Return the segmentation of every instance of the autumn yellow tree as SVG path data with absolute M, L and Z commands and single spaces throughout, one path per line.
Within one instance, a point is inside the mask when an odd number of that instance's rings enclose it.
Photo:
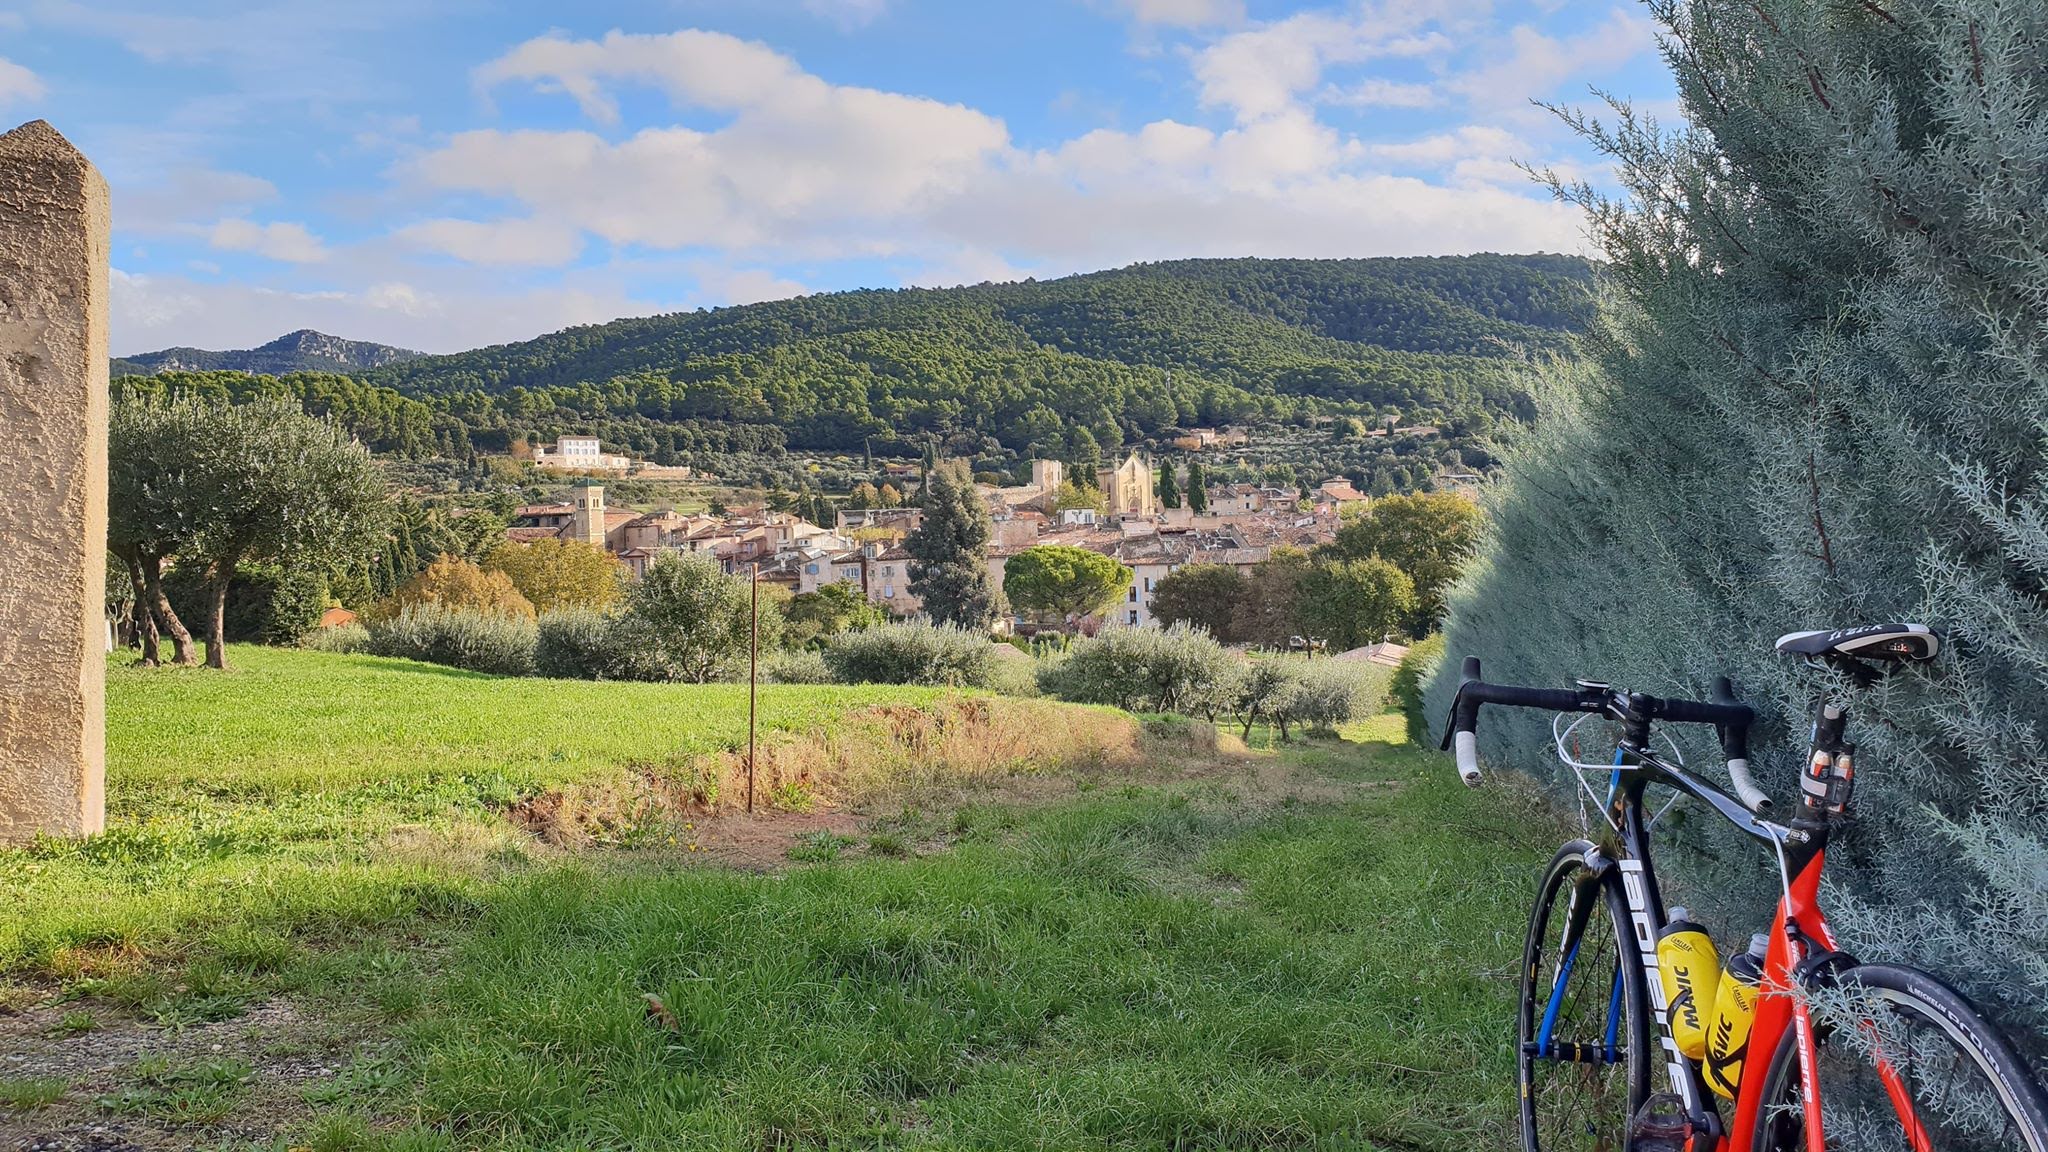
M 538 612 L 544 613 L 565 607 L 607 608 L 619 599 L 627 573 L 623 564 L 599 547 L 579 541 L 544 539 L 528 543 L 504 542 L 485 556 L 484 570 L 504 574 Z
M 503 571 L 486 571 L 469 562 L 444 554 L 404 583 L 389 597 L 372 606 L 366 615 L 373 620 L 393 619 L 406 609 L 430 604 L 445 608 L 469 610 L 532 619 L 536 614 L 533 603 L 524 596 Z

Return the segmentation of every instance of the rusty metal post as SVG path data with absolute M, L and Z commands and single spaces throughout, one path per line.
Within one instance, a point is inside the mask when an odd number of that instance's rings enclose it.
M 751 598 L 749 688 L 749 730 L 747 768 L 747 811 L 751 815 L 755 810 L 756 723 L 758 690 L 758 616 L 759 564 L 757 560 L 751 567 L 750 592 Z

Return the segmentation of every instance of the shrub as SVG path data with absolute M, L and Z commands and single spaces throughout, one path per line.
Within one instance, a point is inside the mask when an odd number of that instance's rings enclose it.
M 1243 662 L 1201 629 L 1183 623 L 1166 629 L 1114 628 L 1075 643 L 1066 659 L 1045 665 L 1039 676 L 1039 687 L 1048 693 L 1073 702 L 1108 704 L 1135 711 L 1178 712 L 1209 717 L 1232 708 Z
M 1032 697 L 1040 694 L 1037 679 L 1039 662 L 1025 651 L 1005 642 L 991 645 L 992 665 L 988 687 L 992 690 L 1010 696 Z
M 834 638 L 824 656 L 836 680 L 846 683 L 871 683 L 987 687 L 993 672 L 993 644 L 978 632 L 947 625 L 909 622 L 886 625 Z
M 410 608 L 429 605 L 471 612 L 519 617 L 531 622 L 536 614 L 533 606 L 502 570 L 487 572 L 468 561 L 444 554 L 400 586 L 390 597 L 371 606 L 363 615 L 372 620 L 392 620 Z
M 1391 685 L 1391 695 L 1395 705 L 1403 715 L 1409 742 L 1418 745 L 1426 745 L 1429 739 L 1429 727 L 1423 697 L 1425 689 L 1442 659 L 1444 651 L 1444 636 L 1439 632 L 1412 645 L 1395 670 Z
M 615 677 L 617 673 L 616 638 L 613 634 L 615 619 L 604 613 L 587 607 L 567 607 L 548 612 L 538 619 L 533 664 L 538 675 L 551 678 L 598 680 Z
M 538 628 L 531 618 L 427 604 L 403 609 L 394 617 L 369 624 L 370 650 L 378 655 L 407 658 L 481 672 L 504 675 L 525 675 L 533 672 Z
M 317 629 L 303 639 L 300 646 L 317 651 L 340 654 L 357 653 L 369 650 L 371 639 L 368 629 L 358 623 L 352 622 L 329 628 Z
M 627 594 L 624 614 L 614 620 L 610 633 L 619 676 L 632 679 L 705 683 L 743 672 L 749 650 L 752 612 L 748 582 L 727 574 L 708 556 L 668 552 L 660 555 Z M 764 652 L 776 646 L 781 634 L 782 618 L 772 603 L 764 600 L 759 610 L 759 645 Z
M 298 644 L 315 630 L 328 602 L 328 586 L 325 577 L 302 568 L 245 566 L 238 569 L 229 586 L 223 621 L 225 636 L 231 642 L 257 642 L 280 645 Z M 189 567 L 170 570 L 163 578 L 164 589 L 178 615 L 192 628 L 201 628 L 211 608 L 205 570 Z
M 812 649 L 780 652 L 768 660 L 766 670 L 767 678 L 775 683 L 809 685 L 833 683 L 833 673 L 823 654 Z
M 1383 669 L 1364 663 L 1306 660 L 1292 674 L 1291 683 L 1278 696 L 1271 714 L 1285 736 L 1289 727 L 1297 725 L 1314 732 L 1328 733 L 1357 716 L 1366 713 L 1383 700 L 1388 677 Z

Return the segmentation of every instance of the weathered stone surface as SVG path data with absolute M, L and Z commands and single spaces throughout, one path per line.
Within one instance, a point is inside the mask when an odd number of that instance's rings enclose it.
M 104 821 L 104 600 L 107 474 L 109 202 L 106 184 L 92 164 L 47 123 L 37 120 L 0 136 L 0 703 L 0 843 L 19 842 L 40 833 L 79 835 L 100 831 Z

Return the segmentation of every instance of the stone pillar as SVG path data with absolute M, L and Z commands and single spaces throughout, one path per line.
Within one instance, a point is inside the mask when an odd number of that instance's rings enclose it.
M 85 836 L 104 825 L 104 714 L 108 373 L 109 201 L 107 186 L 93 165 L 45 121 L 34 121 L 0 136 L 0 431 L 0 675 L 0 843 L 19 843 L 39 833 Z

